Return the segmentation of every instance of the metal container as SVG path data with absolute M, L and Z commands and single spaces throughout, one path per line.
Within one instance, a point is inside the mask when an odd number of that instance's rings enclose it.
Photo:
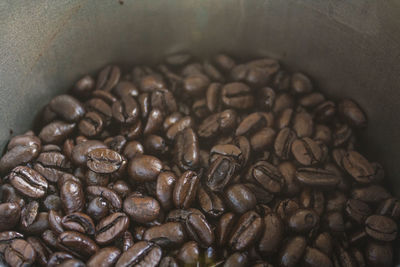
M 332 97 L 348 97 L 356 99 L 365 110 L 369 119 L 369 129 L 362 134 L 370 159 L 383 163 L 394 192 L 400 196 L 400 135 L 400 3 L 394 0 L 381 1 L 367 0 L 333 0 L 329 1 L 317 0 L 161 0 L 68 0 L 61 1 L 47 0 L 25 1 L 21 0 L 6 0 L 0 2 L 0 139 L 0 146 L 4 147 L 12 129 L 14 133 L 21 133 L 29 128 L 36 112 L 52 97 L 66 90 L 83 74 L 96 71 L 107 63 L 134 64 L 159 61 L 164 55 L 180 51 L 188 51 L 198 55 L 207 55 L 222 51 L 239 56 L 269 56 L 279 59 L 294 70 L 303 71 L 313 78 L 318 88 Z

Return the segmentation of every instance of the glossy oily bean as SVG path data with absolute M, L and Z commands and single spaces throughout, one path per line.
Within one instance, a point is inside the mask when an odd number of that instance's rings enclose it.
M 317 249 L 309 247 L 308 246 L 305 250 L 304 256 L 303 260 L 304 266 L 315 267 L 324 266 L 329 267 L 333 267 L 333 264 L 329 258 L 330 257 Z
M 85 202 L 85 198 L 82 186 L 81 184 L 72 180 L 67 180 L 62 186 L 60 190 L 60 195 L 64 212 L 68 214 L 71 213 L 81 211 L 84 209 Z
M 219 246 L 222 246 L 226 244 L 230 235 L 232 229 L 233 229 L 235 222 L 235 214 L 231 212 L 230 212 L 223 214 L 220 218 L 217 224 L 216 231 L 216 241 Z
M 46 193 L 48 187 L 48 183 L 44 177 L 34 170 L 28 167 L 24 166 L 19 166 L 14 168 L 11 172 L 9 179 L 12 186 L 16 189 L 22 194 L 28 197 L 35 198 L 42 198 Z
M 199 263 L 200 250 L 197 243 L 193 241 L 189 241 L 182 246 L 178 252 L 177 257 L 178 261 L 182 263 L 185 266 L 194 266 Z
M 95 140 L 88 140 L 88 141 L 78 144 L 74 147 L 72 151 L 72 155 L 71 159 L 74 164 L 79 165 L 86 165 L 88 153 L 93 150 L 99 148 L 107 148 L 106 145 L 99 141 Z
M 152 181 L 156 180 L 162 169 L 163 165 L 161 161 L 157 158 L 153 156 L 147 155 L 138 155 L 131 160 L 128 165 L 128 173 L 131 179 L 139 182 Z
M 214 234 L 213 230 L 204 215 L 192 213 L 187 218 L 185 224 L 186 229 L 190 237 L 194 240 L 202 247 L 207 247 L 213 244 L 214 242 Z
M 129 225 L 129 219 L 127 215 L 123 213 L 119 212 L 118 213 L 114 213 L 102 219 L 96 226 L 96 231 L 95 240 L 98 244 L 103 245 L 107 244 L 113 241 L 119 237 L 128 229 Z
M 305 75 L 301 73 L 294 73 L 291 78 L 291 87 L 294 93 L 298 94 L 302 94 L 309 93 L 313 90 L 313 87 L 310 79 Z
M 284 237 L 284 225 L 280 218 L 274 213 L 264 215 L 266 216 L 263 219 L 263 226 L 264 228 L 263 233 L 259 241 L 258 246 L 259 251 L 263 253 L 272 253 L 276 252 L 279 248 L 282 241 Z
M 306 233 L 310 231 L 319 224 L 319 218 L 318 214 L 315 213 L 315 211 L 306 209 L 299 209 L 289 218 L 288 223 L 288 227 L 293 231 L 299 233 Z
M 277 168 L 271 164 L 265 161 L 259 161 L 253 165 L 249 170 L 246 177 L 251 182 L 255 182 L 271 193 L 279 193 L 282 189 L 284 185 L 284 181 L 281 174 Z
M 66 231 L 62 233 L 61 233 L 58 238 L 58 242 L 62 245 L 68 248 L 82 256 L 82 257 L 87 258 L 96 253 L 99 249 L 95 242 L 88 237 L 78 232 L 70 231 Z
M 199 143 L 198 138 L 196 134 L 192 128 L 186 128 L 177 135 L 175 142 L 175 162 L 181 169 L 186 170 L 194 170 L 198 167 L 200 162 L 199 151 Z
M 110 149 L 101 148 L 97 148 L 90 151 L 87 155 L 87 164 L 88 168 L 94 172 L 102 174 L 109 174 L 118 171 L 122 164 L 124 160 L 121 155 L 117 152 Z
M 71 96 L 67 95 L 59 95 L 55 97 L 49 102 L 49 108 L 64 120 L 71 122 L 75 122 L 79 121 L 79 119 L 83 117 L 85 113 L 85 110 L 83 106 L 78 100 Z
M 21 224 L 23 227 L 27 227 L 31 225 L 35 220 L 38 214 L 39 204 L 37 201 L 32 201 L 28 203 L 22 208 L 21 215 Z
M 135 99 L 136 98 L 134 98 L 130 96 L 125 96 L 119 101 L 117 101 L 113 103 L 112 108 L 112 115 L 115 120 L 116 121 L 122 124 L 132 124 L 136 122 L 139 118 L 140 114 L 140 110 L 139 105 Z
M 311 139 L 306 137 L 306 138 L 294 140 L 291 146 L 291 150 L 293 155 L 297 161 L 301 164 L 306 166 L 318 164 L 322 159 L 322 155 L 323 156 L 321 148 L 316 142 Z
M 106 247 L 101 249 L 95 254 L 90 258 L 86 264 L 89 267 L 112 267 L 116 263 L 118 259 L 121 254 L 121 252 L 118 248 L 114 247 Z
M 236 126 L 237 113 L 233 109 L 228 109 L 218 113 L 211 115 L 203 120 L 199 126 L 197 132 L 200 138 L 211 138 L 216 136 L 219 134 L 224 133 L 232 129 Z M 168 131 L 167 134 L 168 136 Z
M 224 193 L 225 200 L 230 209 L 237 213 L 241 214 L 251 210 L 256 206 L 257 200 L 255 195 L 249 188 L 242 184 L 234 184 L 226 189 Z
M 300 236 L 296 236 L 288 240 L 287 242 L 282 249 L 279 256 L 279 264 L 280 266 L 291 267 L 297 266 L 298 263 L 301 259 L 305 251 L 306 247 L 306 242 L 305 238 Z
M 21 214 L 21 210 L 20 206 L 16 203 L 1 203 L 0 206 L 0 231 L 10 230 L 19 222 Z
M 362 156 L 362 155 L 355 151 L 348 151 L 342 159 L 342 164 L 344 168 L 357 182 L 362 183 L 368 183 L 372 182 L 375 178 L 375 171 L 372 165 L 369 161 Z
M 366 117 L 364 113 L 358 105 L 358 104 L 353 101 L 349 99 L 342 99 L 338 104 L 338 111 L 339 115 L 343 117 L 349 124 L 357 128 L 361 128 L 366 126 L 367 125 L 367 121 Z
M 222 266 L 227 267 L 232 266 L 239 267 L 243 267 L 248 266 L 249 260 L 247 255 L 248 254 L 244 253 L 237 252 L 230 255 L 223 264 Z
M 26 240 L 32 247 L 35 250 L 36 254 L 36 262 L 37 262 L 42 265 L 47 265 L 48 260 L 50 252 L 49 248 L 38 238 L 36 237 L 28 237 Z
M 202 95 L 205 91 L 210 83 L 210 82 L 209 78 L 205 75 L 201 74 L 192 74 L 184 79 L 183 83 L 183 87 L 186 92 L 190 95 L 195 96 Z
M 390 218 L 384 216 L 378 215 L 373 215 L 368 217 L 365 221 L 365 230 L 368 235 L 375 239 L 379 241 L 385 241 L 387 242 L 392 241 L 396 238 L 398 229 L 396 222 L 394 221 Z
M 238 167 L 237 163 L 229 157 L 219 156 L 214 160 L 211 164 L 206 175 L 206 183 L 207 187 L 214 191 L 221 191 L 228 184 L 229 184 Z
M 229 240 L 229 245 L 233 250 L 237 250 L 239 251 L 243 250 L 247 248 L 255 242 L 259 237 L 262 232 L 263 222 L 259 215 L 253 211 L 249 211 L 241 216 L 233 230 L 231 236 Z
M 146 230 L 143 235 L 143 240 L 151 241 L 163 247 L 176 247 L 184 243 L 186 239 L 186 231 L 182 223 L 178 222 L 167 222 L 163 224 L 158 226 L 154 226 Z
M 137 243 L 129 249 L 123 253 L 118 260 L 115 266 L 117 267 L 140 266 L 144 266 L 153 267 L 157 266 L 160 261 L 162 256 L 162 249 L 153 243 L 145 241 L 142 241 Z
M 178 133 L 184 130 L 184 129 L 193 127 L 193 120 L 191 117 L 187 116 L 185 116 L 174 123 L 169 127 L 166 133 L 166 136 L 168 140 L 174 140 Z
M 73 123 L 69 123 L 61 121 L 55 121 L 50 123 L 43 127 L 39 134 L 40 139 L 46 144 L 59 144 L 63 142 L 74 130 L 77 124 Z
M 324 169 L 314 168 L 299 168 L 296 172 L 296 177 L 300 183 L 301 183 L 308 186 L 317 187 L 328 188 L 332 188 L 339 184 L 340 180 L 336 172 Z
M 177 181 L 174 188 L 173 193 L 173 201 L 176 207 L 185 209 L 189 208 L 192 203 L 195 199 L 197 190 L 197 187 L 199 183 L 200 178 L 195 172 L 191 171 L 187 171 L 181 175 Z
M 370 214 L 371 216 L 372 211 L 368 205 L 364 202 L 359 200 L 353 199 L 349 199 L 346 203 L 345 211 L 348 216 L 355 221 L 360 224 L 364 223 L 366 219 Z
M 95 233 L 95 227 L 94 223 L 91 218 L 87 215 L 83 213 L 79 212 L 75 212 L 67 215 L 62 218 L 61 222 L 62 226 L 64 229 L 69 230 L 80 232 L 85 234 L 92 235 Z
M 206 214 L 207 215 L 213 217 L 218 217 L 223 214 L 225 210 L 225 206 L 223 201 L 221 197 L 204 186 L 199 186 L 197 192 L 197 200 L 201 208 Z
M 118 66 L 109 65 L 102 69 L 99 74 L 97 78 L 96 86 L 96 90 L 98 90 L 111 91 L 113 88 L 118 82 L 120 78 L 121 74 L 121 72 Z
M 100 134 L 102 131 L 104 127 L 103 119 L 98 113 L 94 112 L 88 112 L 79 123 L 78 126 L 79 132 L 83 135 L 87 137 L 92 137 Z
M 4 254 L 6 262 L 12 267 L 23 266 L 28 266 L 32 265 L 35 261 L 36 257 L 36 253 L 32 246 L 27 242 L 21 239 L 17 239 L 12 242 L 11 243 L 9 247 L 5 250 Z

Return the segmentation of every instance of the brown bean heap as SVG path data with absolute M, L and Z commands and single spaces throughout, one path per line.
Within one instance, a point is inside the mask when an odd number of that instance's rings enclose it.
M 382 186 L 384 173 L 380 163 L 370 161 L 358 151 L 356 132 L 367 125 L 366 115 L 353 100 L 345 99 L 334 102 L 325 97 L 304 73 L 288 73 L 276 60 L 265 58 L 240 63 L 223 53 L 202 62 L 186 54 L 177 54 L 168 57 L 158 66 L 137 66 L 125 73 L 115 64 L 101 70 L 95 79 L 89 75 L 82 77 L 67 94 L 56 96 L 41 111 L 36 130 L 12 138 L 0 162 L 2 176 L 0 214 L 0 261 L 11 266 L 203 266 L 380 266 L 393 266 L 393 241 L 397 239 L 400 202 Z

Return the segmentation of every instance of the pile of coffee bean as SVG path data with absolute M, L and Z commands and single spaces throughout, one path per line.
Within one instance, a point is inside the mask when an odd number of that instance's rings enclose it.
M 367 125 L 366 116 L 357 103 L 349 99 L 330 101 L 304 73 L 286 71 L 277 60 L 265 58 L 242 62 L 221 53 L 204 61 L 185 54 L 174 54 L 156 66 L 138 66 L 126 71 L 115 65 L 105 66 L 96 77 L 86 75 L 77 81 L 68 94 L 55 96 L 41 111 L 34 130 L 11 138 L 0 164 L 2 176 L 0 214 L 0 261 L 7 266 L 216 266 L 304 266 L 327 267 L 394 266 L 394 242 L 397 238 L 400 203 L 383 185 L 384 171 L 379 163 L 370 161 L 357 151 L 356 133 Z

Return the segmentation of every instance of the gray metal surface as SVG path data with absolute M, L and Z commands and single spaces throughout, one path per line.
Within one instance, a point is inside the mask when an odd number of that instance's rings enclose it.
M 368 140 L 370 157 L 383 163 L 392 182 L 394 191 L 400 196 L 400 180 L 397 176 L 400 171 L 400 116 L 400 2 L 393 0 L 382 1 L 362 0 L 343 1 L 339 0 L 301 0 L 295 1 L 261 0 L 125 0 L 122 6 L 117 0 L 37 0 L 33 1 L 17 0 L 2 0 L 0 4 L 0 132 L 0 144 L 2 148 L 9 137 L 9 128 L 18 134 L 27 129 L 36 111 L 53 96 L 68 89 L 78 77 L 87 72 L 92 72 L 108 62 L 127 63 L 155 62 L 165 54 L 183 50 L 202 55 L 223 51 L 244 56 L 259 55 L 269 55 L 280 59 L 292 68 L 306 72 L 317 81 L 317 87 L 332 96 L 356 98 L 366 110 L 370 121 L 369 131 L 363 137 Z

